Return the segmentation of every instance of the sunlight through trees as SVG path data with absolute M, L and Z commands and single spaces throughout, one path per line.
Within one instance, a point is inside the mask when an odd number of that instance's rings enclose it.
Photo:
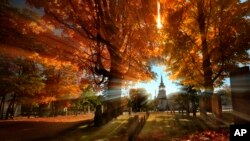
M 203 91 L 208 95 L 213 94 L 215 88 L 222 85 L 224 78 L 228 77 L 230 72 L 236 69 L 241 65 L 249 64 L 249 42 L 250 38 L 249 11 L 249 1 L 241 2 L 237 0 L 223 0 L 219 1 L 213 0 L 160 0 L 156 1 L 144 0 L 121 0 L 117 1 L 101 0 L 82 1 L 78 0 L 54 0 L 50 1 L 32 0 L 22 0 L 23 4 L 5 0 L 0 2 L 0 53 L 1 69 L 0 73 L 1 95 L 0 113 L 3 119 L 4 103 L 6 98 L 10 99 L 7 118 L 11 117 L 15 103 L 25 103 L 29 105 L 50 104 L 56 109 L 56 103 L 60 101 L 82 97 L 81 94 L 91 88 L 102 95 L 102 103 L 105 107 L 103 113 L 108 121 L 122 113 L 121 95 L 122 87 L 130 82 L 148 81 L 156 78 L 156 74 L 152 70 L 152 65 L 165 65 L 172 80 Z

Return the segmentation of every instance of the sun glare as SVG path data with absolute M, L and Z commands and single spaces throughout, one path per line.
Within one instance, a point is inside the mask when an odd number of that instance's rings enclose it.
M 160 29 L 164 26 L 162 24 L 161 21 L 160 8 L 160 3 L 161 2 L 157 1 L 157 28 Z

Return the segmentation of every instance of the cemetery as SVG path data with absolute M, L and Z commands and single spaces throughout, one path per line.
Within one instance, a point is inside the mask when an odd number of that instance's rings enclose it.
M 213 0 L 102 0 L 53 0 L 49 1 L 29 0 L 1 0 L 0 5 L 0 141 L 7 141 L 168 141 L 225 141 L 244 140 L 249 137 L 250 127 L 250 22 L 250 0 L 240 0 L 221 1 Z

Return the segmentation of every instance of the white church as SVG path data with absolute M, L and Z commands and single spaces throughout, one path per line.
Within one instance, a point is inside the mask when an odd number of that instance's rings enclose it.
M 158 96 L 157 94 L 156 101 L 157 109 L 160 111 L 164 111 L 169 110 L 169 107 L 167 98 L 166 93 L 165 86 L 163 82 L 162 75 L 161 77 L 161 83 L 160 81 Z

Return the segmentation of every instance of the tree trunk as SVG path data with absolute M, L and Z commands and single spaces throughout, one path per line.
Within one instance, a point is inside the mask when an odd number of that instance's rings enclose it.
M 27 104 L 27 118 L 30 118 L 31 114 L 32 110 L 31 112 L 32 108 L 32 104 L 28 103 L 30 104 Z
M 39 104 L 38 111 L 38 116 L 41 117 L 46 117 L 50 115 L 51 113 L 51 108 L 48 108 L 48 104 Z
M 50 114 L 49 116 L 52 117 L 54 116 L 54 111 L 55 113 L 54 106 L 54 101 L 51 101 L 51 104 L 50 111 L 51 109 Z
M 121 114 L 121 85 L 122 85 L 121 81 L 122 81 L 120 77 L 118 72 L 116 74 L 110 77 L 108 85 L 108 105 L 107 110 L 109 111 L 109 115 L 111 118 L 111 119 L 116 117 Z
M 5 119 L 9 119 L 9 118 L 13 119 L 14 117 L 14 106 L 16 98 L 16 93 L 14 93 L 13 97 L 10 102 L 8 108 L 6 112 Z
M 206 35 L 206 25 L 205 20 L 204 5 L 203 0 L 202 0 L 198 2 L 198 19 L 197 19 L 199 24 L 200 36 L 202 43 L 202 49 L 203 63 L 202 63 L 204 74 L 204 86 L 207 93 L 213 93 L 213 89 L 212 72 L 210 58 L 208 50 Z
M 196 100 L 197 94 L 196 96 L 196 91 L 193 91 L 191 88 L 191 95 L 190 93 L 191 97 L 191 103 L 192 109 L 193 117 L 196 117 L 196 113 L 197 109 L 196 104 Z
M 193 117 L 196 117 L 196 109 L 195 100 L 192 100 L 192 109 Z
M 202 43 L 202 51 L 203 61 L 202 65 L 204 74 L 204 85 L 205 93 L 204 91 L 205 97 L 213 94 L 213 88 L 212 73 L 210 57 L 209 55 L 207 42 L 206 35 L 206 23 L 205 19 L 206 17 L 204 9 L 204 0 L 200 0 L 199 2 L 198 0 L 197 6 L 198 12 L 198 16 L 197 21 L 199 25 L 200 36 Z M 205 112 L 206 114 L 206 110 L 205 108 Z M 205 100 L 206 102 L 206 97 Z
M 58 101 L 52 101 L 51 104 L 51 116 L 54 117 L 58 116 Z M 74 112 L 75 114 L 75 109 Z
M 122 71 L 120 71 L 122 63 L 122 56 L 119 55 L 120 51 L 119 47 L 121 47 L 122 46 L 118 44 L 114 45 L 111 44 L 109 45 L 106 44 L 110 57 L 110 70 L 109 72 L 105 71 L 107 70 L 103 67 L 101 57 L 101 52 L 100 50 L 96 53 L 98 54 L 97 63 L 99 63 L 97 67 L 97 68 L 106 70 L 102 72 L 102 75 L 108 77 L 108 86 L 107 84 L 108 89 L 107 100 L 106 102 L 107 108 L 104 112 L 102 116 L 103 120 L 104 120 L 107 122 L 111 120 L 121 114 L 121 93 L 122 79 L 122 75 L 120 72 Z M 98 32 L 97 37 L 97 46 L 100 49 L 101 45 L 100 42 L 102 39 L 101 35 Z M 97 118 L 98 114 L 95 114 L 95 118 L 99 119 Z M 99 15 L 98 11 L 97 14 Z
M 119 68 L 120 70 L 121 61 L 120 57 L 115 54 L 117 53 L 110 53 L 111 62 L 111 66 L 109 75 L 108 80 L 108 90 L 107 99 L 106 103 L 107 107 L 106 111 L 104 111 L 103 115 L 104 120 L 107 122 L 115 118 L 122 113 L 121 109 L 121 95 L 122 77 L 122 73 L 121 75 Z
M 190 110 L 189 101 L 189 97 L 185 105 L 186 111 L 186 115 L 189 116 L 190 116 Z
M 4 112 L 5 100 L 6 94 L 3 94 L 2 99 L 1 97 L 0 110 L 0 119 L 3 119 L 4 117 Z

